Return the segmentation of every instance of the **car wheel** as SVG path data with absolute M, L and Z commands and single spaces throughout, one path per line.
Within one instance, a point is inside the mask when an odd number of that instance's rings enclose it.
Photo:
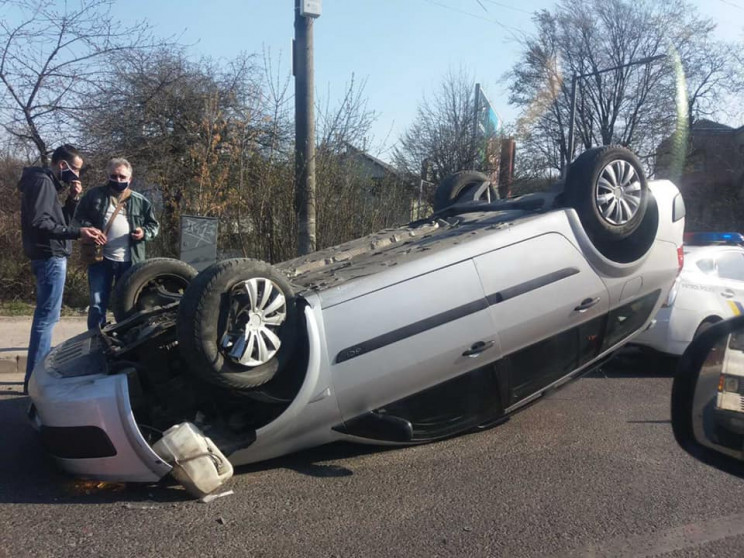
M 577 212 L 585 229 L 593 241 L 600 243 L 617 241 L 629 237 L 639 226 L 643 220 L 648 202 L 648 185 L 640 162 L 630 150 L 619 146 L 607 146 L 588 150 L 579 156 L 570 166 L 567 174 L 564 198 L 568 206 L 573 207 Z
M 192 279 L 198 274 L 193 267 L 182 261 L 170 258 L 154 258 L 132 265 L 117 282 L 112 302 L 112 308 L 116 321 L 120 322 L 137 312 L 145 310 L 151 310 L 180 300 Z
M 286 278 L 269 264 L 252 259 L 231 259 L 213 265 L 198 275 L 188 288 L 179 307 L 177 325 L 179 349 L 190 371 L 204 380 L 230 389 L 245 390 L 265 384 L 284 368 L 291 358 L 297 335 L 297 312 L 294 293 Z
M 444 179 L 437 187 L 435 192 L 434 211 L 439 211 L 459 202 L 497 199 L 498 195 L 491 185 L 490 179 L 484 173 L 473 171 L 460 171 Z

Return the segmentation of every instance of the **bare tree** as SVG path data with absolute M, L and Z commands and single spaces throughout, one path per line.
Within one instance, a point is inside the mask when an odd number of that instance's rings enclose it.
M 570 157 L 567 142 L 570 113 L 570 87 L 572 75 L 585 75 L 577 81 L 576 136 L 585 148 L 613 143 L 629 145 L 642 156 L 651 156 L 658 142 L 674 129 L 676 117 L 675 91 L 679 74 L 671 61 L 680 58 L 685 75 L 689 102 L 687 109 L 688 118 L 712 111 L 725 88 L 740 87 L 742 83 L 733 79 L 733 58 L 726 46 L 712 40 L 713 25 L 684 0 L 665 2 L 630 2 L 626 0 L 562 0 L 553 11 L 543 10 L 534 16 L 537 32 L 524 41 L 522 56 L 510 74 L 510 102 L 522 108 L 520 129 L 525 151 L 548 167 L 560 169 Z M 627 63 L 671 52 L 677 54 L 666 61 L 634 66 Z M 617 68 L 611 72 L 597 73 L 605 68 Z
M 75 138 L 80 117 L 90 108 L 90 97 L 111 79 L 110 55 L 125 56 L 129 53 L 154 46 L 148 25 L 142 22 L 127 27 L 112 19 L 110 10 L 114 0 L 81 0 L 75 3 L 60 3 L 53 0 L 20 0 L 0 5 L 0 122 L 0 127 L 17 141 L 20 147 L 32 146 L 41 162 L 46 164 L 51 145 Z
M 459 72 L 449 72 L 431 98 L 424 97 L 418 108 L 414 123 L 405 131 L 394 151 L 394 161 L 400 168 L 413 175 L 419 176 L 424 159 L 429 162 L 432 180 L 437 182 L 446 176 L 455 172 L 476 167 L 477 155 L 477 147 L 474 134 L 474 92 L 475 80 L 461 69 Z

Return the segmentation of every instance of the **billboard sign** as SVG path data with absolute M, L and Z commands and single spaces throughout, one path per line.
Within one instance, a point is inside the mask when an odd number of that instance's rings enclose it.
M 501 119 L 497 112 L 495 111 L 480 85 L 476 84 L 475 98 L 476 114 L 476 132 L 483 138 L 489 139 L 497 135 L 500 131 L 502 123 Z

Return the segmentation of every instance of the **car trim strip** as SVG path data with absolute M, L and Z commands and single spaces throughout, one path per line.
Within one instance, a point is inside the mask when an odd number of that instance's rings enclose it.
M 512 287 L 507 288 L 499 292 L 487 295 L 489 306 L 511 299 L 550 284 L 579 273 L 579 269 L 573 267 L 558 270 L 530 280 Z
M 336 364 L 352 359 L 372 351 L 423 332 L 482 310 L 487 309 L 488 305 L 485 299 L 480 299 L 429 317 L 342 350 L 338 354 L 335 360 Z
M 487 296 L 485 300 L 477 300 L 415 322 L 379 336 L 343 349 L 336 356 L 334 364 L 339 364 L 436 327 L 486 309 L 491 306 L 524 294 L 565 278 L 580 273 L 579 269 L 572 267 L 561 269 L 505 289 Z

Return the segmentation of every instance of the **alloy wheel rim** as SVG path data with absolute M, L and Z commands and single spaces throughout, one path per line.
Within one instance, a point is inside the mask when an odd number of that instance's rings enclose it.
M 225 357 L 244 366 L 253 367 L 265 364 L 275 356 L 281 346 L 281 341 L 277 333 L 286 320 L 287 310 L 286 299 L 280 287 L 270 279 L 258 277 L 241 282 L 230 291 L 230 308 L 225 331 L 220 346 Z
M 618 226 L 628 223 L 638 212 L 642 197 L 642 190 L 640 178 L 632 164 L 624 160 L 614 160 L 605 166 L 601 171 L 595 187 L 595 203 L 599 213 L 606 222 Z

